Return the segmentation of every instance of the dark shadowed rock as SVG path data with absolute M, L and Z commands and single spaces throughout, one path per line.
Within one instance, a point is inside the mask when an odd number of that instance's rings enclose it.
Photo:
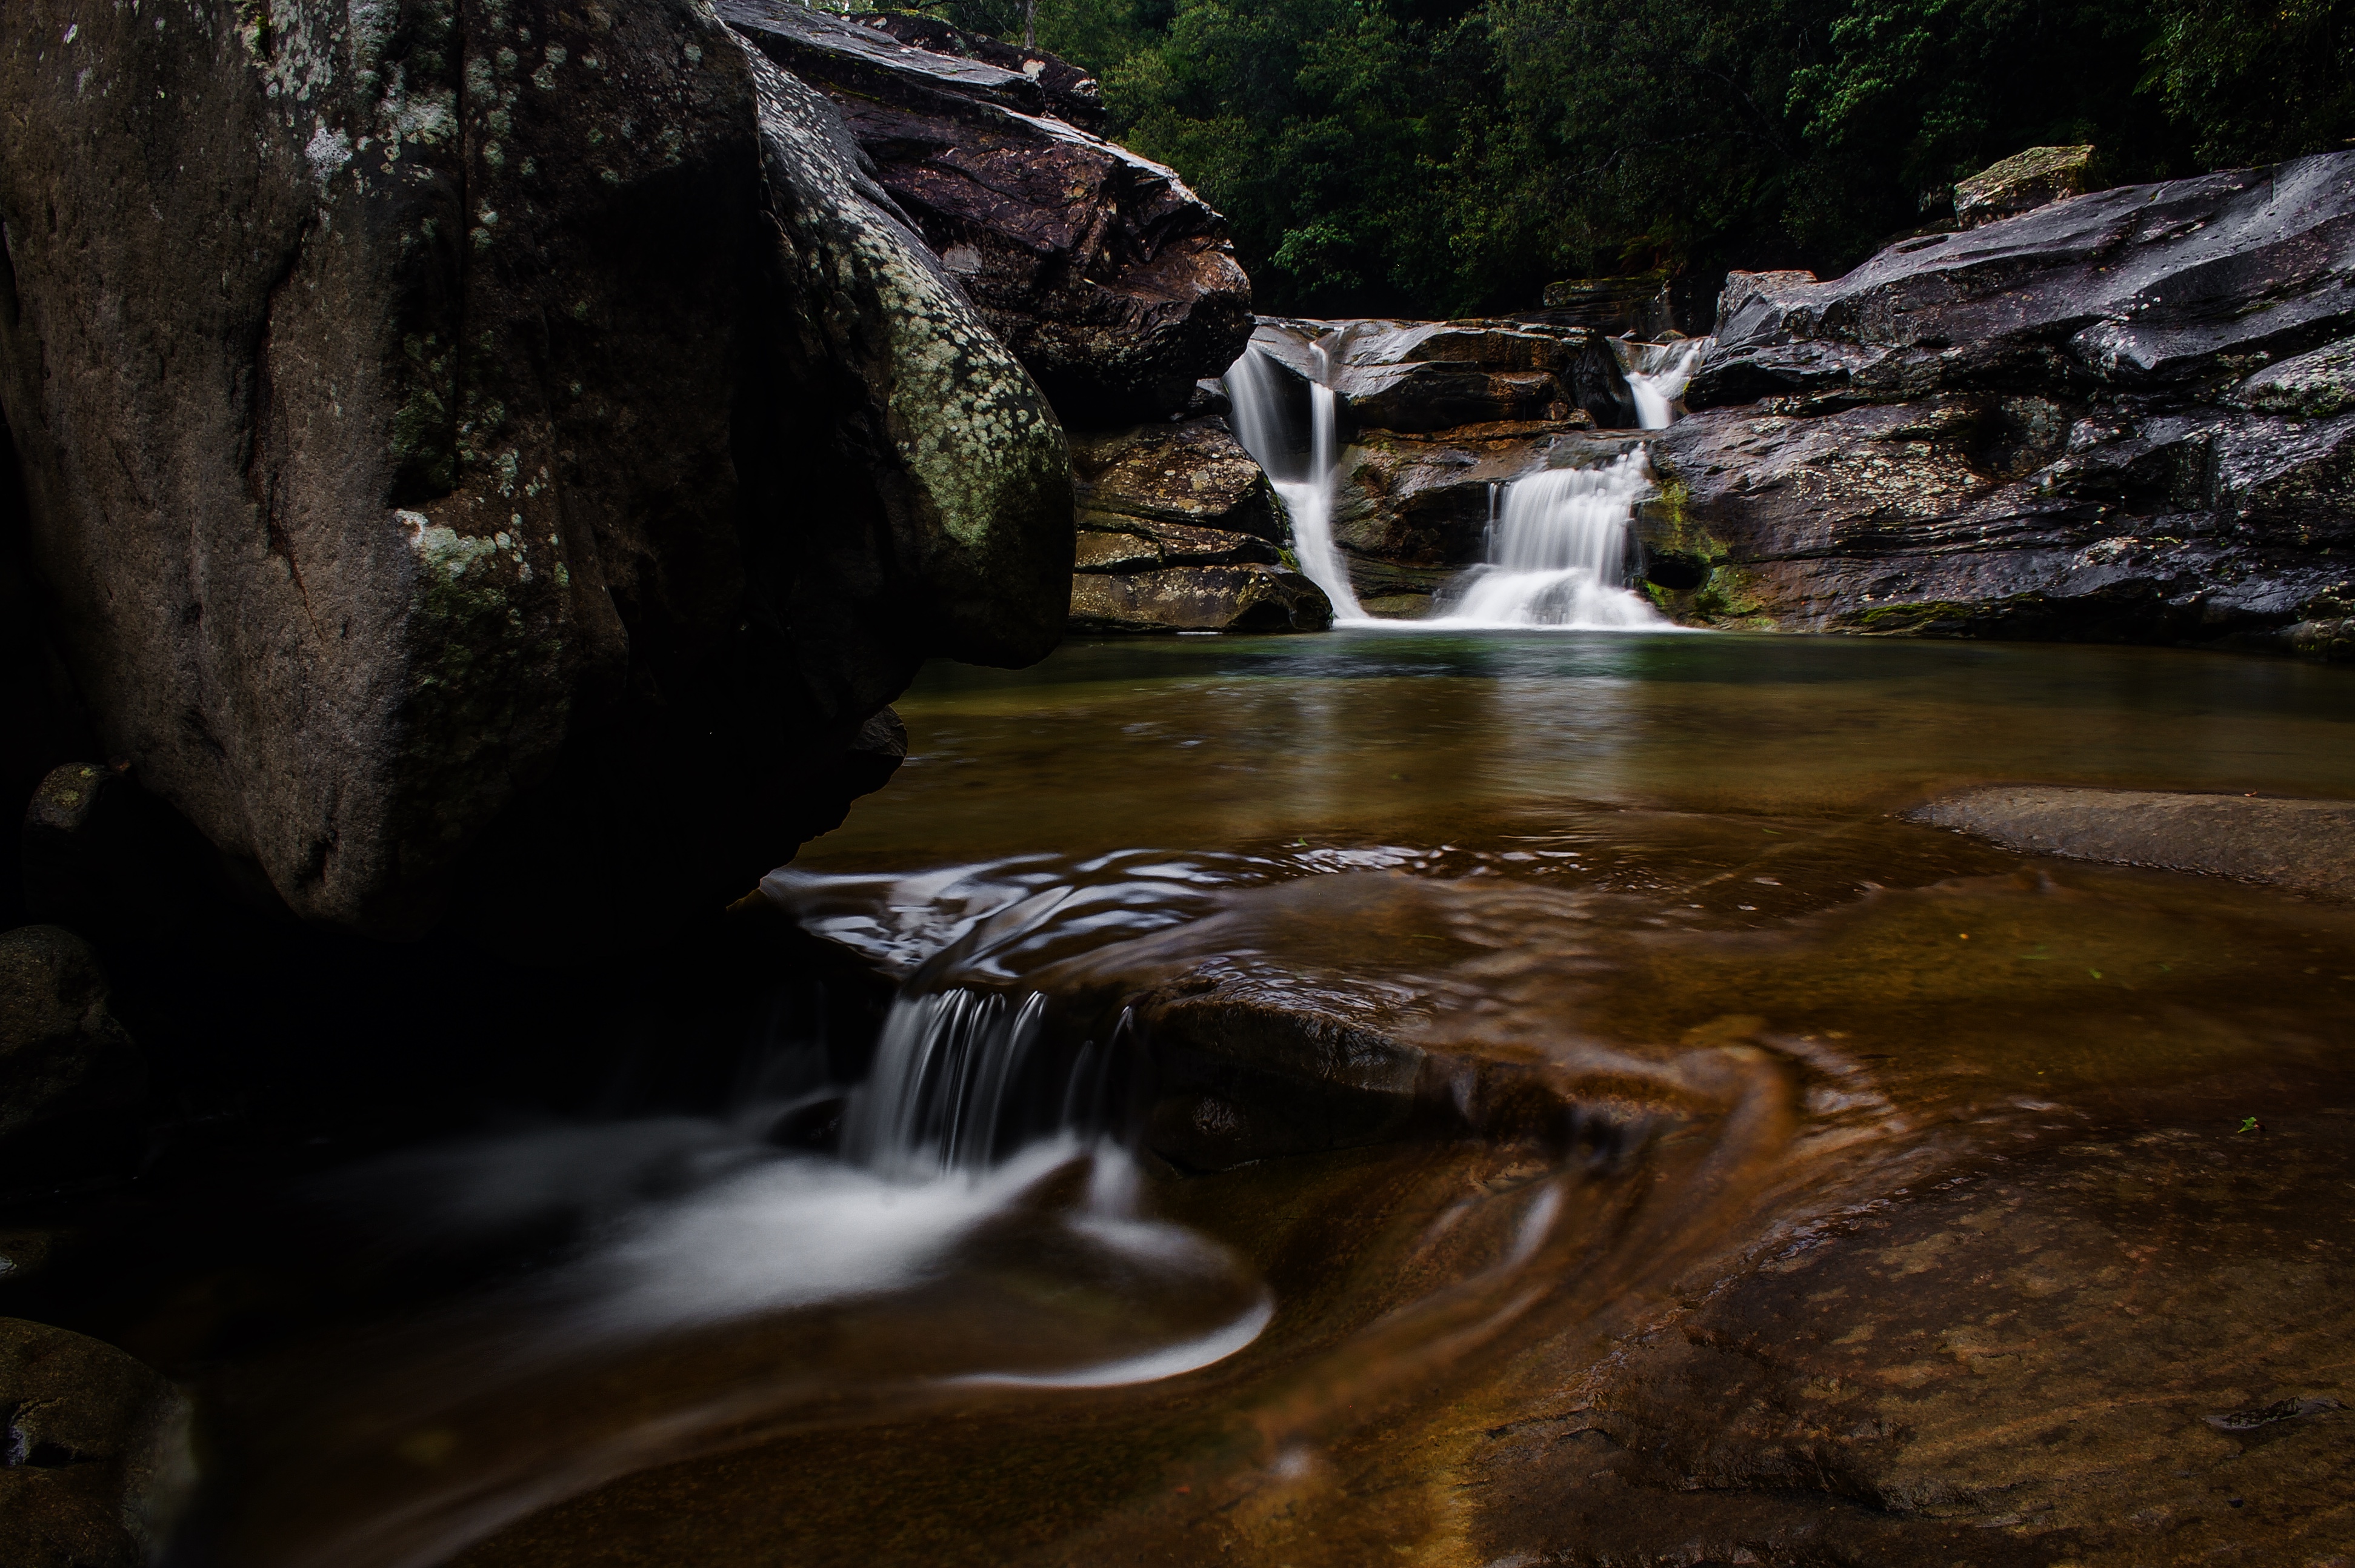
M 91 16 L 31 0 L 0 45 L 0 102 L 15 129 L 0 178 L 10 281 L 0 317 L 0 396 L 24 460 L 32 561 L 101 747 L 307 919 L 400 937 L 432 925 L 454 894 L 503 936 L 564 929 L 606 943 L 727 895 L 842 804 L 830 795 L 863 726 L 932 652 L 1020 662 L 1049 647 L 1063 616 L 1070 517 L 1060 435 L 1035 388 L 859 175 L 845 136 L 781 128 L 734 37 L 692 0 L 517 19 L 499 6 Z
M 787 0 L 721 0 L 720 14 L 773 60 L 827 91 L 887 189 L 991 325 L 1028 366 L 1071 425 L 1103 427 L 1185 409 L 1199 378 L 1224 372 L 1251 334 L 1249 281 L 1234 260 L 1224 220 L 1169 171 L 1058 118 L 1045 76 L 919 48 Z
M 106 1168 L 134 1153 L 144 1138 L 141 1108 L 145 1090 L 145 1067 L 129 1035 L 108 1012 L 106 981 L 96 955 L 82 939 L 59 927 L 29 925 L 0 935 L 0 1180 L 11 1186 L 44 1185 Z
M 1955 218 L 1961 228 L 1969 228 L 2019 214 L 2083 192 L 2087 188 L 2087 177 L 2094 149 L 2090 145 L 2029 148 L 1955 184 L 1954 194 Z
M 0 1319 L 0 1407 L 6 1424 L 0 1435 L 0 1538 L 12 1568 L 138 1568 L 153 1560 L 194 1478 L 189 1448 L 186 1400 L 148 1367 L 112 1346 L 66 1330 L 16 1319 Z
M 1966 790 L 1908 810 L 1909 820 L 1973 833 L 2019 852 L 2236 877 L 2341 899 L 2355 899 L 2355 802 L 2027 786 L 1998 786 Z

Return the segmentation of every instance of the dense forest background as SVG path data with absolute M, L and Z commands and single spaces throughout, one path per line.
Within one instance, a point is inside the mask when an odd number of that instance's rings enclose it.
M 1941 221 L 1954 181 L 2030 145 L 2094 143 L 2099 184 L 2125 183 L 2340 148 L 2355 137 L 2355 0 L 1034 0 L 1035 42 L 1099 75 L 1115 138 L 1173 166 L 1230 217 L 1263 313 L 1444 316 L 1530 308 L 1551 279 L 1659 272 L 1687 281 L 1705 301 L 1726 269 L 1797 266 L 1835 276 L 1893 237 Z M 969 28 L 1019 41 L 1025 0 L 937 0 L 922 8 Z

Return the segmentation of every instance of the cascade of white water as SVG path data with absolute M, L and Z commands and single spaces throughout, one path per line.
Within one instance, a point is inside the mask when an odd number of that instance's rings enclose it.
M 986 1171 L 1025 1143 L 1060 1134 L 1092 1136 L 1105 1132 L 1119 1040 L 1102 1049 L 1091 1042 L 1066 1071 L 1055 1075 L 1040 1047 L 1047 1001 L 1033 991 L 1016 1003 L 994 993 L 956 987 L 927 994 L 900 994 L 886 1019 L 868 1080 L 851 1095 L 843 1120 L 842 1153 L 846 1160 L 891 1176 L 920 1178 Z
M 1621 630 L 1664 626 L 1664 617 L 1623 584 L 1623 567 L 1632 511 L 1650 482 L 1644 455 L 1637 450 L 1602 468 L 1553 470 L 1525 477 L 1504 487 L 1501 509 L 1492 521 L 1488 561 L 1461 578 L 1460 594 L 1444 614 L 1418 625 Z
M 1644 344 L 1637 364 L 1626 372 L 1626 379 L 1636 404 L 1639 428 L 1646 429 L 1665 429 L 1673 422 L 1675 400 L 1680 397 L 1699 366 L 1709 340 L 1703 339 L 1686 344 Z
M 1338 621 L 1365 618 L 1331 532 L 1338 456 L 1337 394 L 1326 384 L 1331 370 L 1322 345 L 1313 348 L 1317 375 L 1309 388 L 1311 415 L 1308 457 L 1305 473 L 1296 461 L 1284 407 L 1285 371 L 1258 347 L 1249 347 L 1225 376 L 1235 436 L 1268 474 L 1291 520 L 1294 553 L 1303 573 L 1328 596 Z

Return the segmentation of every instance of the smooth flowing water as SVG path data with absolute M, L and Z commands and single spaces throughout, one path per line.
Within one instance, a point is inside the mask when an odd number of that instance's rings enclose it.
M 2051 1520 L 2014 1492 L 2078 1472 L 2258 1498 L 2286 1443 L 2227 1465 L 2200 1413 L 2255 1402 L 2264 1377 L 2328 1363 L 2353 1325 L 2247 1327 L 2336 1298 L 2331 1260 L 2355 1252 L 2337 1200 L 2353 1179 L 2355 921 L 2345 909 L 2219 880 L 2024 857 L 1893 814 L 1945 789 L 2004 779 L 2355 798 L 2355 673 L 2162 651 L 1657 634 L 1436 632 L 1071 643 L 1030 672 L 932 667 L 901 704 L 911 752 L 897 780 L 768 881 L 751 914 L 837 991 L 879 976 L 873 1033 L 794 1025 L 748 1044 L 739 1086 L 715 1112 L 572 1119 L 343 1163 L 293 1195 L 337 1239 L 296 1260 L 208 1266 L 203 1300 L 282 1302 L 304 1268 L 345 1280 L 349 1304 L 289 1330 L 250 1311 L 190 1344 L 186 1287 L 121 1333 L 204 1394 L 209 1469 L 187 1560 L 270 1565 L 1256 1563 L 1737 1561 L 1742 1542 L 1845 1541 L 1827 1561 L 1950 1564 Z M 1924 1478 L 1859 1458 L 1883 1429 L 1950 1466 Z M 2283 1515 L 2273 1539 L 2313 1555 L 2338 1522 Z M 2018 1437 L 2084 1421 L 2066 1454 Z
M 1433 629 L 1669 630 L 1668 620 L 1625 585 L 1628 529 L 1636 504 L 1652 487 L 1645 456 L 1639 450 L 1600 468 L 1545 470 L 1507 483 L 1492 526 L 1487 561 L 1452 583 L 1423 626 Z
M 1337 620 L 1357 621 L 1366 620 L 1331 529 L 1340 456 L 1337 397 L 1326 383 L 1330 370 L 1322 345 L 1311 347 L 1319 375 L 1307 389 L 1311 429 L 1305 456 L 1298 453 L 1286 413 L 1285 374 L 1269 355 L 1255 347 L 1249 348 L 1225 376 L 1236 438 L 1266 471 L 1292 524 L 1293 547 L 1302 573 L 1327 595 Z

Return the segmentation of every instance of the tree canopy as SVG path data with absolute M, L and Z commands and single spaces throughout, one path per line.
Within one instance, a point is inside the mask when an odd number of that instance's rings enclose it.
M 2355 145 L 2355 0 L 1034 0 L 1036 42 L 1098 74 L 1118 139 L 1173 166 L 1229 217 L 1263 313 L 1458 314 L 1531 307 L 1552 279 L 1652 273 L 1688 278 L 1706 294 L 1728 267 L 1844 270 L 1888 239 L 1944 220 L 1954 181 L 2028 146 L 2093 143 L 2105 185 L 2259 163 Z M 1025 0 L 943 0 L 926 8 L 969 28 L 1019 39 Z

